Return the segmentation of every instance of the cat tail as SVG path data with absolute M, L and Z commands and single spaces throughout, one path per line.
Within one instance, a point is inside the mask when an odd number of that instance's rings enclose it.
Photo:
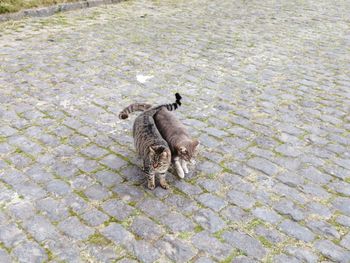
M 182 98 L 180 94 L 179 93 L 175 93 L 175 95 L 176 101 L 174 103 L 168 104 L 164 104 L 156 107 L 156 109 L 159 109 L 163 107 L 167 108 L 168 111 L 172 111 L 177 109 L 180 105 L 181 107 L 181 100 Z
M 126 119 L 128 118 L 130 113 L 137 111 L 144 111 L 152 107 L 152 105 L 144 103 L 134 103 L 130 105 L 122 110 L 119 114 L 119 118 L 122 119 Z

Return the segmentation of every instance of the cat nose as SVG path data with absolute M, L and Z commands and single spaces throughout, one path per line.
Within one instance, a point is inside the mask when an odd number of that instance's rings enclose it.
M 156 168 L 158 167 L 158 164 L 153 164 L 153 167 Z

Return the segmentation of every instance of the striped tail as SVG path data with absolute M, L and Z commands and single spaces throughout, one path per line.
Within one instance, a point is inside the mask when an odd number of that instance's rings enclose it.
M 180 94 L 178 93 L 175 94 L 176 101 L 174 103 L 161 105 L 156 107 L 155 109 L 159 109 L 163 107 L 166 107 L 168 111 L 172 111 L 177 109 L 180 105 L 181 107 L 181 100 L 182 98 Z
M 128 118 L 130 113 L 137 111 L 144 111 L 152 107 L 152 105 L 144 103 L 134 103 L 130 105 L 122 110 L 119 114 L 119 118 L 122 119 L 126 119 Z

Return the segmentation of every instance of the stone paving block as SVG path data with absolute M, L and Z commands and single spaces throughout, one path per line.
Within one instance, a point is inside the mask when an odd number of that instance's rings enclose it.
M 328 240 L 320 240 L 315 243 L 315 248 L 323 255 L 328 258 L 337 262 L 349 262 L 350 258 L 350 252 L 336 245 L 330 241 Z
M 1 249 L 0 250 L 0 261 L 6 263 L 11 263 L 12 261 L 11 257 L 10 256 L 6 251 L 7 250 Z
M 336 222 L 344 226 L 346 226 L 350 227 L 350 217 L 342 215 L 339 215 L 336 220 Z
M 272 210 L 268 209 L 269 208 L 257 207 L 259 208 L 255 208 L 252 212 L 255 216 L 272 224 L 274 224 L 280 221 L 282 217 Z
M 62 235 L 57 239 L 53 240 L 46 240 L 45 245 L 52 251 L 54 255 L 57 255 L 58 260 L 61 260 L 71 262 L 76 262 L 80 260 L 80 255 L 79 257 L 80 252 L 79 249 L 75 243 L 73 243 L 69 242 L 69 238 L 66 237 Z
M 350 216 L 350 198 L 342 197 L 337 197 L 332 203 L 334 208 L 338 209 L 340 211 L 345 214 Z
M 298 221 L 299 221 L 305 218 L 305 215 L 303 211 L 296 205 L 291 201 L 286 199 L 282 199 L 282 200 L 275 204 L 274 209 L 280 213 L 280 214 L 290 216 L 293 220 Z
M 72 191 L 69 185 L 63 181 L 61 180 L 55 180 L 57 179 L 50 181 L 47 185 L 47 189 L 48 191 L 53 193 L 57 195 L 64 196 L 68 194 Z
M 312 241 L 315 237 L 315 236 L 311 231 L 295 222 L 288 220 L 284 220 L 280 225 L 281 230 L 286 233 L 286 234 L 296 238 L 303 241 L 308 242 Z
M 91 158 L 99 158 L 103 157 L 103 156 L 108 154 L 108 151 L 102 148 L 95 145 L 91 145 L 81 150 L 81 152 L 85 155 L 86 155 Z
M 293 263 L 300 263 L 301 261 L 294 257 L 288 255 L 282 254 L 281 254 L 274 256 L 273 261 L 273 262 L 280 263 L 288 262 Z
M 96 209 L 91 209 L 93 210 L 90 210 L 81 215 L 81 218 L 90 226 L 95 227 L 100 225 L 107 221 L 109 217 L 107 215 Z
M 98 245 L 91 245 L 86 248 L 89 253 L 91 260 L 94 260 L 100 262 L 112 262 L 118 259 L 119 258 L 124 257 L 128 254 L 127 253 L 126 251 L 119 248 L 118 247 L 118 251 L 111 246 L 107 245 L 102 247 L 103 246 L 96 244 Z
M 24 226 L 30 234 L 34 237 L 36 241 L 41 242 L 45 241 L 47 239 L 54 239 L 58 238 L 58 233 L 56 229 L 45 217 L 37 215 L 27 221 L 23 223 Z
M 142 188 L 124 184 L 120 184 L 113 188 L 113 192 L 115 192 L 123 201 L 127 202 L 134 201 L 136 202 L 140 200 L 144 197 L 144 192 L 141 190 Z
M 180 232 L 189 232 L 193 230 L 194 229 L 194 225 L 192 221 L 181 214 L 180 213 L 170 212 L 170 213 L 158 219 L 159 220 L 173 232 L 175 233 Z
M 193 212 L 198 210 L 199 208 L 195 202 L 189 198 L 185 198 L 184 196 L 180 195 L 173 194 L 166 198 L 165 201 L 166 204 L 174 207 L 179 211 L 180 211 L 185 214 L 192 214 Z
M 192 237 L 192 243 L 198 250 L 206 252 L 212 256 L 220 260 L 224 259 L 230 254 L 231 248 L 228 244 L 224 243 L 222 243 L 216 239 L 210 236 L 208 232 L 203 231 L 203 232 L 198 233 Z
M 318 262 L 318 256 L 316 255 L 308 249 L 307 248 L 303 248 L 288 246 L 286 249 L 287 252 L 295 257 L 301 261 L 310 263 L 314 263 Z
M 321 235 L 328 236 L 332 238 L 340 239 L 340 235 L 336 228 L 329 224 L 329 223 L 321 221 L 318 221 L 314 220 L 316 221 L 311 221 L 307 223 L 307 226 L 315 233 L 317 233 Z
M 92 228 L 88 227 L 81 223 L 77 217 L 70 217 L 65 220 L 59 223 L 58 226 L 59 229 L 68 236 L 78 240 L 82 240 L 86 239 L 95 232 Z
M 136 257 L 142 262 L 149 263 L 157 261 L 157 260 L 160 256 L 160 254 L 157 248 L 145 241 L 141 240 L 138 240 L 133 243 L 133 252 Z
M 93 200 L 100 201 L 105 199 L 109 197 L 110 195 L 108 189 L 98 184 L 96 184 L 91 186 L 83 192 L 87 195 L 87 197 Z
M 197 200 L 203 205 L 210 208 L 215 211 L 218 212 L 222 209 L 227 205 L 227 202 L 223 199 L 215 195 L 205 193 L 197 197 Z
M 250 257 L 252 257 L 256 259 L 260 259 L 262 258 L 266 255 L 266 251 L 264 247 L 261 245 L 259 241 L 242 232 L 235 231 L 233 232 L 224 232 L 222 236 L 224 240 L 234 247 L 245 252 Z
M 164 252 L 167 257 L 176 262 L 187 262 L 191 260 L 196 254 L 197 250 L 190 246 L 186 243 L 172 236 L 168 235 L 163 238 L 156 243 L 156 247 L 157 247 L 159 251 Z
M 146 198 L 148 199 L 146 199 L 140 203 L 139 202 L 138 208 L 148 215 L 154 218 L 156 218 L 167 215 L 170 212 L 168 207 L 162 202 L 156 199 Z
M 229 202 L 241 207 L 245 209 L 249 209 L 252 208 L 256 201 L 255 200 L 255 199 L 246 194 L 246 193 L 234 190 L 228 192 L 227 197 Z
M 100 183 L 105 186 L 108 187 L 115 186 L 113 185 L 119 184 L 122 182 L 122 178 L 117 174 L 109 171 L 100 171 L 96 173 L 95 176 Z
M 103 235 L 114 242 L 118 245 L 121 245 L 125 247 L 129 250 L 133 249 L 132 248 L 132 243 L 134 239 L 133 235 L 122 226 L 116 223 L 112 223 L 107 226 L 101 230 L 101 234 Z
M 143 217 L 139 216 L 141 217 L 136 217 L 133 221 L 131 228 L 132 232 L 141 238 L 145 240 L 157 240 L 164 232 L 164 230 L 158 225 L 148 218 L 147 217 Z
M 203 192 L 201 188 L 199 186 L 193 185 L 183 181 L 176 181 L 175 183 L 175 187 L 176 187 L 181 191 L 185 193 L 190 196 L 195 195 L 201 194 Z
M 272 243 L 279 243 L 285 240 L 285 236 L 283 235 L 278 231 L 274 229 L 270 229 L 261 225 L 260 225 L 255 228 L 255 233 L 263 237 L 267 240 Z
M 65 209 L 70 209 L 74 212 L 78 214 L 80 214 L 86 212 L 90 207 L 88 203 L 81 197 L 81 193 L 79 193 L 77 194 L 73 193 L 69 195 L 64 199 L 63 198 L 63 203 L 65 207 Z
M 349 249 L 350 247 L 350 235 L 349 233 L 343 237 L 342 238 L 342 239 L 340 243 L 340 246 L 341 244 L 344 248 Z
M 111 199 L 113 200 L 109 200 L 103 203 L 102 207 L 105 212 L 119 220 L 124 220 L 133 212 L 134 208 L 126 204 L 120 200 L 115 200 Z
M 38 243 L 30 242 L 24 242 L 19 245 L 13 249 L 12 254 L 13 256 L 17 258 L 19 262 L 27 262 L 40 263 L 46 261 L 48 257 L 44 249 L 37 244 Z
M 233 222 L 242 222 L 249 221 L 251 214 L 246 212 L 241 208 L 236 206 L 228 206 L 227 208 L 223 209 L 220 213 L 223 217 L 225 220 L 229 220 Z
M 278 171 L 278 166 L 271 162 L 265 159 L 259 157 L 255 157 L 255 158 L 250 159 L 247 164 L 251 167 L 260 171 L 270 176 L 276 175 Z
M 14 246 L 25 239 L 26 238 L 25 235 L 22 230 L 19 229 L 15 224 L 11 223 L 9 224 L 0 226 L 0 240 L 4 245 L 5 247 L 10 248 Z
M 100 160 L 100 164 L 101 163 L 114 170 L 119 170 L 119 169 L 127 164 L 125 161 L 114 155 L 110 154 Z
M 199 263 L 211 263 L 215 262 L 211 259 L 207 257 L 201 257 L 199 258 L 194 262 Z
M 195 213 L 193 217 L 195 221 L 205 229 L 212 233 L 216 232 L 222 229 L 226 226 L 226 223 L 218 216 L 212 211 L 208 209 L 201 209 Z

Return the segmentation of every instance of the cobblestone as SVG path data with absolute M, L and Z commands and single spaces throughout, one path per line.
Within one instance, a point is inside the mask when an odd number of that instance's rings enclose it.
M 138 0 L 68 12 L 44 18 L 29 18 L 13 22 L 0 23 L 0 262 L 21 262 L 154 262 L 288 262 L 349 262 L 350 191 L 349 118 L 349 58 L 346 48 L 350 42 L 347 36 L 349 1 L 279 1 L 214 1 L 204 0 L 182 1 L 154 1 Z M 171 189 L 148 190 L 133 146 L 132 123 L 137 114 L 132 114 L 129 120 L 119 121 L 118 114 L 122 108 L 135 101 L 157 104 L 170 101 L 175 90 L 183 95 L 183 106 L 174 113 L 186 124 L 191 134 L 201 141 L 195 165 L 191 165 L 189 174 L 181 180 L 170 171 L 167 176 Z M 143 83 L 139 82 L 140 75 L 153 77 Z

